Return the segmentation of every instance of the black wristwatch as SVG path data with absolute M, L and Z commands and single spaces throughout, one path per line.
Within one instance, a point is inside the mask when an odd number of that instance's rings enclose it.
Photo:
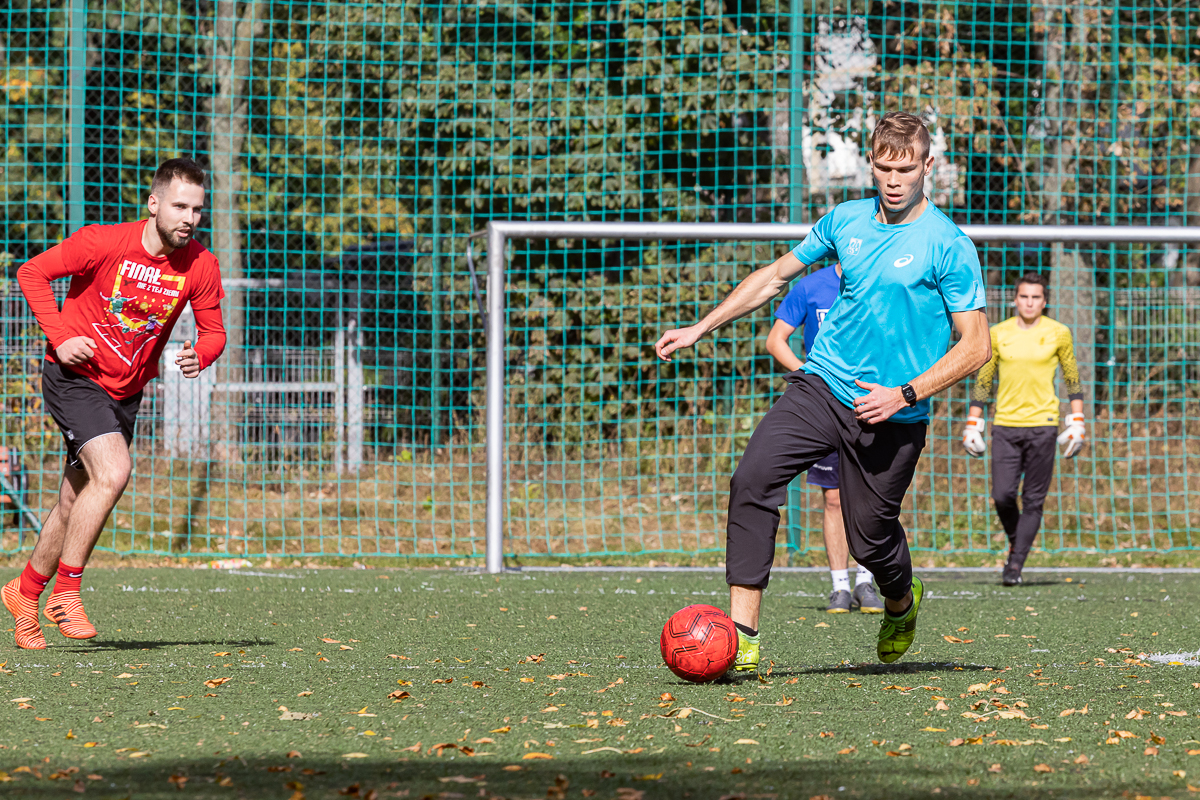
M 916 405 L 918 401 L 917 393 L 913 387 L 909 384 L 905 382 L 900 388 L 904 399 L 908 406 L 912 407 Z

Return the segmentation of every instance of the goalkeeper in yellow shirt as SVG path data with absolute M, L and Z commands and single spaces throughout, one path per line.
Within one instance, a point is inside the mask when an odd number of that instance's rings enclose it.
M 1016 315 L 991 327 L 992 359 L 980 369 L 972 392 L 968 420 L 963 433 L 963 446 L 972 456 L 981 457 L 986 453 L 984 406 L 992 398 L 993 382 L 998 376 L 992 439 L 992 497 L 1011 546 L 1001 579 L 1005 586 L 1020 585 L 1022 568 L 1038 532 L 1043 514 L 1043 504 L 1052 477 L 1056 445 L 1065 445 L 1064 457 L 1073 457 L 1084 447 L 1085 435 L 1082 388 L 1070 330 L 1065 325 L 1042 315 L 1050 298 L 1046 277 L 1029 271 L 1018 281 L 1015 294 Z M 1064 432 L 1058 433 L 1060 402 L 1054 391 L 1055 371 L 1061 366 L 1071 405 Z M 1017 504 L 1019 486 L 1022 503 Z

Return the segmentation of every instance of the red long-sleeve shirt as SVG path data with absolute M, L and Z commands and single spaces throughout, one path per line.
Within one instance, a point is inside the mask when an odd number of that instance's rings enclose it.
M 187 303 L 191 303 L 199 334 L 194 345 L 202 370 L 213 363 L 223 351 L 226 341 L 219 303 L 224 296 L 217 259 L 195 240 L 167 256 L 150 256 L 142 245 L 142 233 L 147 220 L 108 226 L 90 225 L 18 268 L 18 283 L 49 343 L 46 359 L 57 362 L 56 348 L 70 338 L 85 336 L 96 342 L 93 358 L 68 368 L 93 380 L 117 400 L 133 396 L 158 374 L 158 365 L 171 331 Z M 69 292 L 60 312 L 51 285 L 51 280 L 71 276 Z

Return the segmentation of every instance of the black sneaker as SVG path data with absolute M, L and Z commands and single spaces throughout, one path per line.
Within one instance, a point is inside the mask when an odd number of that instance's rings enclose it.
M 848 613 L 851 608 L 851 592 L 844 590 L 833 590 L 830 595 L 828 607 L 826 609 L 827 613 Z
M 1002 575 L 1002 584 L 1007 587 L 1017 586 L 1023 584 L 1021 569 L 1011 564 L 1011 562 L 1006 562 Z
M 875 591 L 872 584 L 868 583 L 863 583 L 855 586 L 852 595 L 852 604 L 860 609 L 860 613 L 865 613 L 872 614 L 884 612 L 884 606 Z

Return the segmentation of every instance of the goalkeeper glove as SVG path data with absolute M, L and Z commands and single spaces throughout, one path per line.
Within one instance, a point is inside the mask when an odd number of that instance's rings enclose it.
M 1069 458 L 1073 457 L 1082 450 L 1086 439 L 1085 428 L 1085 419 L 1083 413 L 1071 413 L 1065 419 L 1066 427 L 1057 438 L 1057 445 L 1066 445 L 1063 453 L 1064 457 Z
M 986 443 L 983 437 L 985 422 L 983 418 L 976 416 L 969 416 L 962 435 L 962 443 L 967 452 L 974 457 L 982 457 L 986 451 Z

